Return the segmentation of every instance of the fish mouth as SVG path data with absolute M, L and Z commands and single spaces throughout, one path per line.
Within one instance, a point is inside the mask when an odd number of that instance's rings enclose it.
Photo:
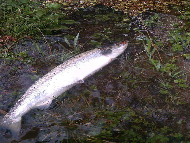
M 121 45 L 125 46 L 123 45 L 127 46 L 129 41 L 126 40 L 126 41 L 121 42 L 114 45 L 121 47 L 119 46 L 123 46 Z
M 104 52 L 101 54 L 111 54 L 112 52 L 119 51 L 117 52 L 122 51 L 126 49 L 128 45 L 128 41 L 124 41 L 124 42 L 117 43 L 109 47 L 105 48 L 104 48 L 102 52 Z

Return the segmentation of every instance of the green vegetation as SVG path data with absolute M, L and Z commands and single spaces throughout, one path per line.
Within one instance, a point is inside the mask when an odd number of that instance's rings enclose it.
M 66 20 L 65 17 L 66 14 L 60 10 L 60 9 L 62 5 L 57 3 L 52 3 L 46 4 L 41 2 L 26 0 L 17 0 L 19 1 L 11 0 L 3 0 L 0 5 L 1 6 L 0 13 L 0 21 L 1 21 L 0 25 L 0 29 L 1 35 L 7 35 L 12 36 L 16 38 L 21 38 L 29 36 L 37 36 L 42 37 L 41 31 L 44 34 L 51 34 L 51 31 L 54 30 L 64 29 L 68 29 L 68 27 L 64 25 L 67 24 L 72 24 L 76 22 L 72 20 Z

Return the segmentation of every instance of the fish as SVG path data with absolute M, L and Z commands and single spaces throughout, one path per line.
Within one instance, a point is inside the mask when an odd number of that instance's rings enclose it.
M 47 109 L 50 105 L 53 99 L 54 99 L 77 84 L 85 82 L 84 80 L 95 73 L 100 70 L 111 62 L 124 52 L 128 45 L 128 41 L 124 41 L 126 42 L 115 44 L 105 48 L 97 48 L 85 52 L 75 56 L 59 65 L 46 74 L 42 77 L 37 80 L 21 97 L 10 110 L 3 118 L 0 124 L 4 129 L 9 130 L 14 137 L 18 137 L 20 133 L 21 127 L 21 122 L 22 116 L 28 112 L 32 109 L 36 108 L 43 109 Z

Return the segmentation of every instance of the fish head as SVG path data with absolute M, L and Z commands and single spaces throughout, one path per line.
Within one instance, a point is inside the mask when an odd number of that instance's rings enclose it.
M 112 46 L 105 48 L 101 49 L 101 54 L 108 57 L 112 59 L 114 59 L 119 55 L 124 52 L 128 45 L 128 41 L 124 41 L 126 42 L 116 44 Z

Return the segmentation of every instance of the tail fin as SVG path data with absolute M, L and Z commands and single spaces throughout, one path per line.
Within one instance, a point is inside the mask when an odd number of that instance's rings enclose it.
M 11 132 L 13 138 L 14 137 L 16 139 L 18 139 L 21 127 L 21 117 L 19 120 L 15 120 L 15 121 L 5 117 L 5 119 L 4 117 L 0 123 L 1 127 L 1 129 L 3 132 L 7 132 L 7 130 Z

